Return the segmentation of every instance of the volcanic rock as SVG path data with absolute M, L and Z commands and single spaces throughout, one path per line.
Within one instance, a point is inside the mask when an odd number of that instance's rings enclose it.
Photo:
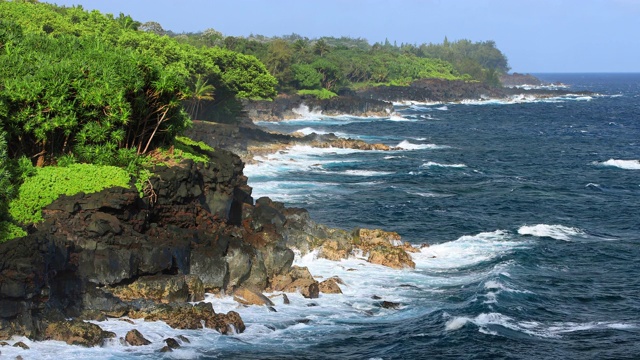
M 341 294 L 342 292 L 335 278 L 330 278 L 321 282 L 319 285 L 319 291 L 323 293 L 332 294 Z
M 145 338 L 144 337 L 138 330 L 134 329 L 132 329 L 125 335 L 125 339 L 124 339 L 126 343 L 132 346 L 141 346 L 151 344 L 151 342 Z
M 102 330 L 98 325 L 80 320 L 73 320 L 71 321 L 67 321 L 55 322 L 48 325 L 44 333 L 45 339 L 63 341 L 70 345 L 79 345 L 88 347 L 101 346 L 107 338 L 115 338 L 115 333 Z

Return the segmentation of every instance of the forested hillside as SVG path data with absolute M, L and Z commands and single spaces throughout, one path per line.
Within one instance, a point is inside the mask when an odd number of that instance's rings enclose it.
M 225 36 L 212 29 L 200 33 L 184 34 L 174 34 L 164 31 L 157 23 L 153 30 L 168 33 L 182 42 L 189 43 L 199 46 L 219 46 L 242 53 L 254 55 L 261 60 L 278 80 L 279 90 L 288 92 L 303 89 L 322 89 L 336 91 L 346 88 L 356 88 L 386 84 L 399 85 L 406 85 L 415 80 L 427 78 L 437 78 L 451 80 L 464 80 L 485 82 L 495 86 L 499 85 L 498 76 L 509 70 L 506 56 L 498 49 L 494 41 L 476 42 L 465 40 L 450 42 L 445 38 L 443 44 L 392 44 L 388 41 L 371 45 L 364 39 L 324 37 L 319 39 L 311 39 L 295 34 L 287 36 L 270 38 L 258 35 L 245 38 L 241 37 Z

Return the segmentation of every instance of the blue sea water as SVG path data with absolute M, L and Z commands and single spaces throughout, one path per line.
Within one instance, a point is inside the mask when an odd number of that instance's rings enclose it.
M 307 299 L 293 293 L 290 306 L 275 298 L 277 313 L 262 307 L 240 307 L 230 298 L 207 297 L 217 311 L 238 310 L 248 327 L 242 335 L 222 336 L 211 330 L 174 330 L 161 323 L 133 323 L 154 345 L 134 349 L 115 342 L 101 349 L 79 349 L 54 342 L 28 343 L 38 358 L 108 358 L 112 359 L 157 358 L 162 338 L 183 334 L 192 340 L 165 358 L 237 359 L 640 359 L 640 122 L 640 74 L 540 74 L 541 79 L 569 84 L 572 91 L 591 90 L 594 95 L 574 95 L 543 99 L 516 97 L 507 101 L 487 100 L 442 104 L 397 104 L 395 113 L 383 118 L 326 117 L 312 111 L 301 112 L 301 119 L 262 125 L 281 132 L 326 132 L 399 147 L 393 151 L 362 151 L 299 146 L 260 159 L 245 169 L 256 196 L 269 196 L 290 206 L 306 207 L 315 221 L 347 229 L 358 227 L 379 228 L 397 232 L 414 245 L 431 244 L 413 255 L 417 269 L 395 270 L 373 265 L 357 258 L 336 262 L 315 258 L 313 253 L 295 258 L 296 265 L 308 266 L 314 275 L 325 277 L 337 275 L 344 279 L 343 294 Z M 134 325 L 112 319 L 100 325 L 122 336 Z M 2 355 L 29 357 L 29 353 L 2 348 Z M 381 308 L 383 299 L 402 304 L 398 309 Z
M 315 120 L 311 118 L 268 125 L 271 129 L 287 132 L 308 128 L 404 147 L 404 151 L 382 152 L 314 152 L 308 148 L 273 157 L 276 161 L 298 160 L 282 173 L 262 175 L 259 165 L 250 179 L 258 194 L 273 195 L 290 205 L 307 207 L 315 220 L 342 228 L 375 227 L 396 231 L 413 244 L 432 243 L 431 252 L 423 252 L 436 258 L 419 258 L 415 276 L 402 275 L 386 285 L 397 290 L 405 307 L 397 313 L 371 321 L 344 324 L 348 329 L 320 337 L 292 357 L 323 354 L 329 357 L 401 359 L 406 358 L 532 359 L 547 358 L 571 359 L 640 358 L 640 167 L 640 74 L 542 74 L 542 79 L 570 84 L 572 90 L 595 91 L 595 96 L 565 96 L 548 99 L 515 98 L 511 101 L 481 101 L 458 104 L 424 104 L 396 106 L 397 115 L 383 119 L 334 118 Z

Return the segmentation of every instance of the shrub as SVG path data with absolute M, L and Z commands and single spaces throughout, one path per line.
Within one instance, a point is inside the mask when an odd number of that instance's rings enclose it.
M 109 187 L 117 186 L 129 188 L 130 175 L 126 170 L 116 167 L 85 164 L 72 164 L 66 167 L 51 167 L 37 168 L 35 175 L 27 178 L 18 190 L 18 196 L 9 204 L 9 213 L 16 222 L 26 225 L 42 221 L 41 210 L 63 194 L 70 196 L 81 192 L 88 193 L 97 192 Z
M 337 96 L 338 95 L 333 92 L 328 90 L 323 88 L 324 89 L 316 90 L 299 90 L 298 93 L 300 95 L 310 95 L 322 100 L 326 99 L 330 99 Z
M 4 222 L 0 222 L 0 243 L 2 243 L 15 238 L 23 237 L 27 235 L 26 231 L 20 227 L 12 223 L 7 221 L 2 221 Z

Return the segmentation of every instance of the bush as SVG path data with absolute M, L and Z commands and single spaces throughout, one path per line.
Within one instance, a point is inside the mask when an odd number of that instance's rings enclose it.
M 27 235 L 26 231 L 20 227 L 8 221 L 3 221 L 5 222 L 0 222 L 0 243 L 2 243 L 12 239 L 23 237 Z
M 299 90 L 298 93 L 300 95 L 310 95 L 322 100 L 326 99 L 330 99 L 337 96 L 335 93 L 323 88 L 324 89 L 318 90 Z
M 42 221 L 41 210 L 62 195 L 74 195 L 81 192 L 88 193 L 97 192 L 109 187 L 117 186 L 129 188 L 130 176 L 126 170 L 111 166 L 102 166 L 86 164 L 72 164 L 66 167 L 51 167 L 37 168 L 35 175 L 27 178 L 18 190 L 18 197 L 11 201 L 9 208 L 9 213 L 16 222 L 26 225 Z
M 7 148 L 4 133 L 0 132 L 0 221 L 7 219 L 7 205 L 13 197 L 14 193 L 12 182 L 12 175 L 10 171 L 10 164 L 7 152 Z

